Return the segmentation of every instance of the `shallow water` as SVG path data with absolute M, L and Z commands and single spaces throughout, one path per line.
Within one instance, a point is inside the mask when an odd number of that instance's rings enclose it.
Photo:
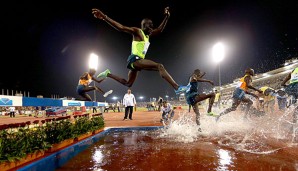
M 278 124 L 282 122 L 275 118 L 273 119 L 269 117 L 257 118 L 252 122 L 245 121 L 241 120 L 239 115 L 224 116 L 220 122 L 215 123 L 214 117 L 202 116 L 202 133 L 197 132 L 197 127 L 192 116 L 187 113 L 184 113 L 166 129 L 162 129 L 155 131 L 112 132 L 86 150 L 77 155 L 58 170 L 160 170 L 258 170 L 298 170 L 298 145 L 292 138 L 287 124 Z

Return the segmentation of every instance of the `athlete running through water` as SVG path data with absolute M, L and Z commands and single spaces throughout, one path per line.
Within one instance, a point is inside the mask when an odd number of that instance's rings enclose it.
M 213 111 L 212 113 L 212 108 L 214 101 L 215 97 L 215 93 L 205 94 L 199 94 L 198 91 L 198 83 L 201 82 L 207 82 L 211 84 L 211 85 L 215 85 L 214 84 L 212 81 L 201 78 L 205 75 L 205 71 L 203 74 L 199 69 L 195 69 L 189 80 L 189 83 L 190 87 L 186 92 L 185 94 L 186 98 L 188 104 L 192 106 L 194 113 L 195 111 L 196 117 L 196 123 L 199 127 L 200 125 L 200 121 L 199 102 L 209 98 L 209 105 L 207 110 L 207 114 L 210 115 L 214 115 Z M 201 132 L 201 128 L 199 128 L 198 131 Z
M 247 118 L 247 116 L 250 109 L 253 104 L 253 101 L 247 97 L 246 98 L 246 94 L 249 94 L 256 98 L 258 98 L 258 96 L 252 93 L 248 92 L 248 89 L 250 89 L 260 92 L 258 93 L 262 93 L 262 91 L 256 88 L 251 85 L 252 80 L 252 76 L 254 76 L 254 70 L 251 68 L 249 68 L 245 70 L 245 76 L 241 78 L 239 83 L 233 93 L 233 103 L 231 107 L 227 109 L 220 113 L 220 115 L 216 117 L 216 121 L 218 121 L 220 117 L 232 111 L 235 111 L 241 102 L 246 103 L 247 105 L 246 111 L 244 117 L 246 120 Z

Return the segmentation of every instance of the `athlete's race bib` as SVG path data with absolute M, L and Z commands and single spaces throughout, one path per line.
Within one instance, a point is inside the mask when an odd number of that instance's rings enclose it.
M 147 53 L 150 43 L 151 42 L 146 42 L 144 46 L 144 49 L 142 53 L 145 55 Z
M 298 72 L 296 73 L 292 73 L 291 76 L 291 81 L 293 82 L 294 81 L 298 81 Z
M 94 80 L 90 79 L 88 81 L 88 85 Z
M 239 81 L 236 86 L 237 87 L 241 87 L 241 86 L 243 82 Z

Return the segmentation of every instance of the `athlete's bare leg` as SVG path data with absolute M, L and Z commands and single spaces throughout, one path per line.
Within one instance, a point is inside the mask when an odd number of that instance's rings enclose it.
M 134 67 L 139 70 L 160 71 L 159 72 L 160 76 L 164 79 L 176 90 L 177 90 L 179 86 L 174 80 L 171 75 L 167 72 L 165 68 L 162 64 L 154 62 L 154 61 L 146 59 L 141 59 L 143 60 L 139 60 L 135 62 L 134 63 Z
M 214 102 L 215 97 L 215 93 L 212 93 L 208 94 L 200 94 L 195 97 L 195 103 L 197 103 L 204 100 L 209 98 L 209 104 L 207 112 L 208 112 L 208 113 L 212 111 L 212 107 Z
M 128 80 L 125 79 L 110 73 L 110 74 L 107 75 L 107 77 L 109 77 L 122 84 L 128 87 L 131 87 L 135 81 L 137 77 L 138 73 L 138 71 L 136 70 L 130 70 L 128 73 Z
M 162 64 L 154 62 L 154 61 L 146 59 L 142 59 L 134 62 L 133 65 L 136 70 L 130 70 L 128 76 L 128 80 L 112 74 L 111 73 L 106 76 L 109 77 L 117 81 L 126 86 L 131 87 L 133 84 L 137 76 L 138 71 L 144 70 L 153 71 L 159 71 L 160 76 L 164 79 L 176 90 L 178 89 L 179 85 L 175 82 L 171 76 L 166 70 Z

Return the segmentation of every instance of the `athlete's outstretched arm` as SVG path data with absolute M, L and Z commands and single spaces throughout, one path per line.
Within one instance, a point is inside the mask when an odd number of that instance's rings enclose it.
M 197 80 L 197 82 L 207 82 L 211 84 L 212 85 L 214 85 L 213 81 L 201 78 L 202 77 L 198 77 Z
M 116 30 L 129 33 L 132 34 L 138 31 L 138 29 L 134 27 L 128 27 L 121 24 L 117 22 L 110 18 L 101 11 L 99 9 L 93 8 L 92 11 L 92 15 L 93 13 L 94 17 L 107 22 L 110 25 L 116 29 Z
M 196 76 L 198 75 L 193 75 L 190 80 L 193 82 L 195 81 L 196 82 L 207 82 L 211 84 L 212 85 L 214 85 L 213 81 L 205 79 L 202 78 L 202 75 Z
M 245 77 L 244 81 L 246 82 L 248 88 L 259 92 L 260 93 L 262 93 L 262 91 L 252 86 L 251 83 L 252 82 L 251 77 Z
M 203 72 L 200 76 L 201 79 L 206 73 L 207 72 Z
M 162 22 L 159 26 L 160 27 L 158 27 L 151 32 L 150 36 L 153 36 L 161 33 L 164 29 L 170 16 L 169 7 L 166 7 L 164 10 L 164 14 L 165 16 Z
M 248 94 L 256 98 L 257 99 L 259 99 L 259 97 L 255 94 L 248 91 L 246 91 L 246 94 Z
M 99 83 L 100 83 L 105 80 L 105 78 L 101 79 L 96 79 L 96 78 L 92 76 L 92 78 L 91 79 L 96 82 Z

